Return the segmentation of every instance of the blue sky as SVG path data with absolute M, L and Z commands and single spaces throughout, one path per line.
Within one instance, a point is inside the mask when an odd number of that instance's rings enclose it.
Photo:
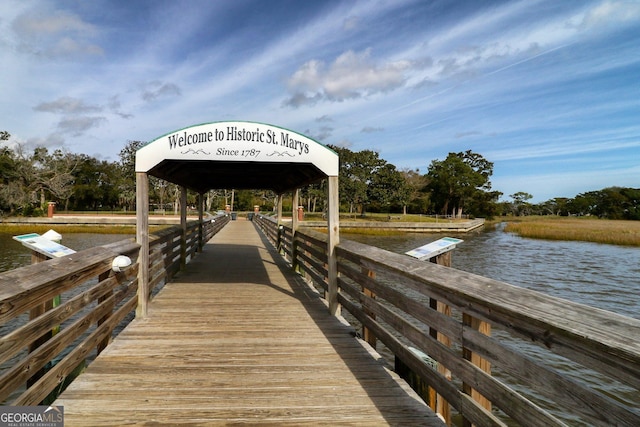
M 504 193 L 503 199 L 520 190 L 532 194 L 534 203 L 612 186 L 640 187 L 640 1 L 607 0 L 445 1 L 432 0 L 336 1 L 221 0 L 217 1 L 109 0 L 3 0 L 0 4 L 0 130 L 11 132 L 13 144 L 63 149 L 114 161 L 128 140 L 149 141 L 170 131 L 201 123 L 228 120 L 244 120 L 275 124 L 303 133 L 323 143 L 345 146 L 353 150 L 372 149 L 399 168 L 417 168 L 424 174 L 432 160 L 445 158 L 449 152 L 473 150 L 494 163 L 493 189 Z

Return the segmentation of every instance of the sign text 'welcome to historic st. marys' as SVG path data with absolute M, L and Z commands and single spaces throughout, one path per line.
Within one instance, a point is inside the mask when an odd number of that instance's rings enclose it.
M 308 154 L 310 149 L 309 144 L 293 137 L 288 132 L 281 130 L 265 129 L 258 127 L 250 130 L 236 126 L 227 126 L 220 129 L 216 128 L 210 130 L 200 129 L 190 129 L 175 133 L 167 136 L 170 150 L 188 148 L 194 148 L 203 144 L 215 142 L 224 144 L 216 144 L 216 156 L 245 157 L 250 153 L 243 153 L 247 150 L 238 148 L 238 143 L 244 144 L 251 143 L 263 145 L 265 149 L 270 148 L 286 148 L 290 153 L 299 155 Z M 251 157 L 257 156 L 256 151 L 257 147 L 252 144 L 253 150 Z

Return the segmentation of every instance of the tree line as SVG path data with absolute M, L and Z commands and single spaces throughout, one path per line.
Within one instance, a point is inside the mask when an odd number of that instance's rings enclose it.
M 503 204 L 501 208 L 501 214 L 524 215 L 546 215 L 569 216 L 594 216 L 600 218 L 613 219 L 640 220 L 640 189 L 623 187 L 610 187 L 599 190 L 581 193 L 572 198 L 554 198 L 538 204 L 532 204 L 528 202 L 532 197 L 531 193 L 521 192 L 510 195 L 512 202 Z
M 450 154 L 443 160 L 433 160 L 423 175 L 418 169 L 398 169 L 373 150 L 353 151 L 344 147 L 328 146 L 338 153 L 340 161 L 339 178 L 341 211 L 362 215 L 371 212 L 414 214 L 435 214 L 459 217 L 464 215 L 489 218 L 500 215 L 521 215 L 542 214 L 565 215 L 591 215 L 610 218 L 639 219 L 640 189 L 614 188 L 581 194 L 572 199 L 558 198 L 539 204 L 528 203 L 532 196 L 525 192 L 513 193 L 511 202 L 498 202 L 503 193 L 492 189 L 493 163 L 471 150 Z M 18 144 L 11 148 L 6 144 L 0 145 L 0 215 L 40 216 L 45 214 L 48 202 L 55 202 L 57 211 L 135 211 L 135 152 L 145 143 L 140 141 L 128 141 L 120 152 L 118 161 L 107 161 L 83 154 L 77 154 L 59 149 L 51 151 L 44 147 L 38 147 L 29 152 Z M 256 204 L 263 210 L 272 210 L 277 202 L 276 194 L 267 190 L 251 190 L 215 189 L 205 193 L 205 209 L 212 212 L 231 204 L 236 211 L 252 211 Z M 179 211 L 180 190 L 178 186 L 150 176 L 150 202 L 154 211 Z M 322 212 L 325 208 L 325 183 L 321 182 L 301 189 L 301 202 L 308 212 Z M 187 204 L 196 206 L 197 195 L 188 191 Z M 4 130 L 0 134 L 0 143 L 9 141 L 11 135 Z

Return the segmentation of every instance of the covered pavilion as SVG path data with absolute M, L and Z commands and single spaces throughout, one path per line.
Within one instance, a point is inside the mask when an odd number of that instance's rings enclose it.
M 140 246 L 140 266 L 149 265 L 149 176 L 154 176 L 178 185 L 181 189 L 181 222 L 184 236 L 186 232 L 186 202 L 188 189 L 198 193 L 198 205 L 199 219 L 202 225 L 204 209 L 204 194 L 211 189 L 229 188 L 240 189 L 270 189 L 278 194 L 277 218 L 279 225 L 282 220 L 282 201 L 284 193 L 293 192 L 292 230 L 294 234 L 298 226 L 297 208 L 300 188 L 327 178 L 328 278 L 328 291 L 327 296 L 330 312 L 335 315 L 338 309 L 337 296 L 337 269 L 335 247 L 339 242 L 339 206 L 338 183 L 339 160 L 337 153 L 316 141 L 300 133 L 269 124 L 244 121 L 226 121 L 200 124 L 170 132 L 149 142 L 136 152 L 136 239 Z M 137 316 L 146 318 L 149 299 L 149 269 L 141 267 L 138 276 L 138 305 Z

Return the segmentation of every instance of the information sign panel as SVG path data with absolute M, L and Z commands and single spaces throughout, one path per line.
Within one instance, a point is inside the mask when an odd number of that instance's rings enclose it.
M 36 233 L 31 233 L 23 235 L 14 236 L 13 239 L 22 243 L 26 247 L 51 258 L 57 258 L 70 255 L 77 252 L 65 246 L 47 239 L 44 237 Z
M 445 237 L 438 240 L 409 251 L 404 253 L 408 255 L 421 260 L 429 259 L 454 249 L 456 245 L 464 241 L 461 239 Z

